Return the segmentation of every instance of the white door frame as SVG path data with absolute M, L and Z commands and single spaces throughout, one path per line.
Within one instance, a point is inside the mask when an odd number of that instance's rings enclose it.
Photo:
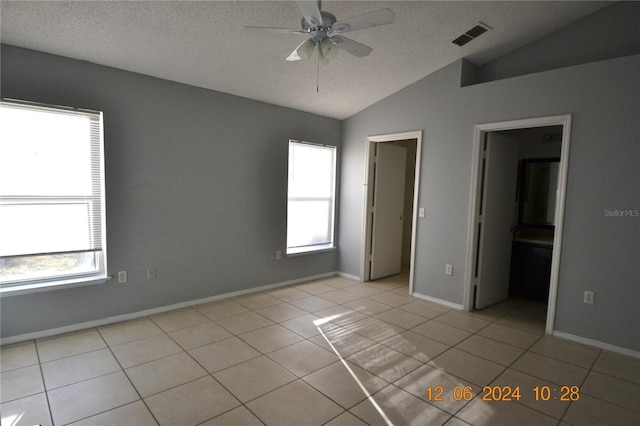
M 363 217 L 361 265 L 360 277 L 361 281 L 365 282 L 370 280 L 370 270 L 368 267 L 372 236 L 371 237 L 372 215 L 371 201 L 373 194 L 373 169 L 374 163 L 375 143 L 386 142 L 391 142 L 410 139 L 416 139 L 416 162 L 414 184 L 412 226 L 409 295 L 413 293 L 413 286 L 415 263 L 415 250 L 417 222 L 419 185 L 422 137 L 422 130 L 372 136 L 367 137 L 365 148 L 365 161 L 364 176 L 363 199 Z
M 471 311 L 473 307 L 474 279 L 475 262 L 477 255 L 476 243 L 478 234 L 477 215 L 480 200 L 479 196 L 480 192 L 482 151 L 484 137 L 487 132 L 559 125 L 563 125 L 561 155 L 559 169 L 557 196 L 555 215 L 555 228 L 548 304 L 547 308 L 546 334 L 553 334 L 557 297 L 564 216 L 571 127 L 571 114 L 563 115 L 525 119 L 476 125 L 474 130 L 472 176 L 468 225 L 467 255 L 465 285 L 463 304 L 465 310 Z

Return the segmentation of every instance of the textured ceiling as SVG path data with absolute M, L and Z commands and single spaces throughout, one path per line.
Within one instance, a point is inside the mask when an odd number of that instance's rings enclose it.
M 322 9 L 332 12 L 339 20 L 387 7 L 396 13 L 395 24 L 350 33 L 346 36 L 374 48 L 370 55 L 360 59 L 343 52 L 329 64 L 320 66 L 320 92 L 316 92 L 316 61 L 285 62 L 284 58 L 305 38 L 300 35 L 261 34 L 244 30 L 243 25 L 299 28 L 301 14 L 294 1 L 68 1 L 2 1 L 0 5 L 2 43 L 78 59 L 267 102 L 335 118 L 344 119 L 391 94 L 462 57 L 481 65 L 607 6 L 608 2 L 563 2 L 549 1 L 529 2 L 441 1 L 323 1 Z M 494 29 L 462 47 L 455 46 L 451 41 L 481 21 Z

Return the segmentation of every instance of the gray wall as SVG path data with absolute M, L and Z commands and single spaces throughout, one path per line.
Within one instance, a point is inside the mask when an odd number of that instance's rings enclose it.
M 637 260 L 640 253 L 640 217 L 605 217 L 604 209 L 640 209 L 640 145 L 637 138 L 640 133 L 640 56 L 636 55 L 461 88 L 462 60 L 453 64 L 400 91 L 345 121 L 343 128 L 342 182 L 340 221 L 340 270 L 356 275 L 360 273 L 360 254 L 364 144 L 367 136 L 423 129 L 419 205 L 426 208 L 426 217 L 418 220 L 415 273 L 415 292 L 458 304 L 463 304 L 470 192 L 473 132 L 475 124 L 563 114 L 573 114 L 564 232 L 560 269 L 556 330 L 634 350 L 640 350 L 638 304 L 640 297 L 640 264 Z M 584 290 L 596 291 L 596 304 L 584 305 L 582 297 Z M 454 273 L 451 277 L 444 274 L 445 263 L 454 265 Z
M 548 70 L 636 54 L 640 54 L 640 31 L 638 27 L 640 20 L 640 1 L 620 1 L 569 26 L 557 31 L 491 62 L 481 66 L 474 80 L 484 82 Z
M 164 306 L 219 294 L 336 271 L 336 251 L 276 260 L 275 251 L 286 247 L 286 177 L 289 138 L 340 146 L 341 121 L 83 62 L 3 45 L 2 50 L 1 96 L 104 111 L 105 128 L 108 271 L 113 276 L 120 270 L 128 270 L 129 283 L 120 285 L 114 280 L 102 285 L 3 298 L 1 302 L 1 334 L 3 338 Z M 146 267 L 157 267 L 157 280 L 146 281 Z

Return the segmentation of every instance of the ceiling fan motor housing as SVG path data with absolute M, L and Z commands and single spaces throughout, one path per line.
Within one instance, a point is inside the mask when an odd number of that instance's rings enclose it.
M 321 14 L 323 21 L 322 23 L 314 22 L 308 23 L 305 18 L 302 18 L 301 25 L 304 31 L 308 32 L 316 45 L 319 45 L 323 40 L 328 38 L 328 33 L 331 32 L 332 26 L 336 21 L 336 17 L 332 13 L 324 11 L 321 11 Z M 315 22 L 315 19 L 311 20 Z

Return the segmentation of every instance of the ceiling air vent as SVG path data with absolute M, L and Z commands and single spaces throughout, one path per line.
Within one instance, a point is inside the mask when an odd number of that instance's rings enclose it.
M 479 23 L 479 24 L 475 26 L 469 30 L 452 41 L 455 45 L 462 46 L 486 32 L 491 28 L 483 23 Z

